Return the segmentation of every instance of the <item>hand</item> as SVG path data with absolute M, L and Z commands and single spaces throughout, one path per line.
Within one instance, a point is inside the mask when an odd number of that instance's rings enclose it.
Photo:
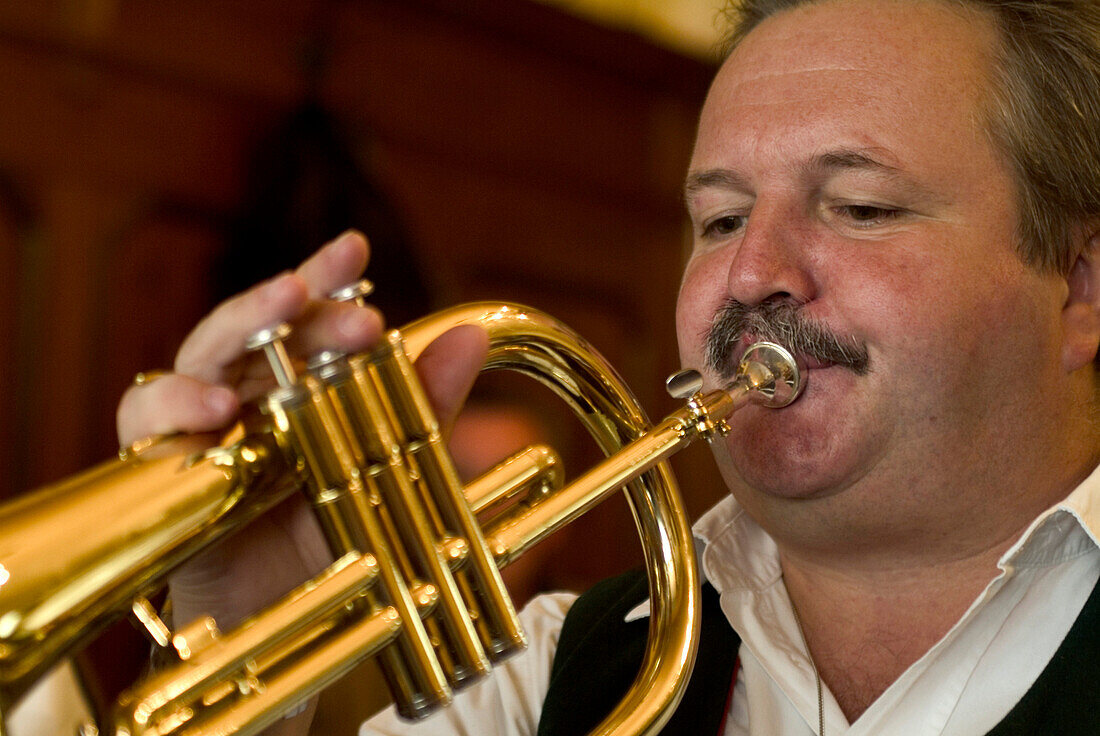
M 358 278 L 368 260 L 368 246 L 363 236 L 350 231 L 319 250 L 296 270 L 278 276 L 220 305 L 185 339 L 176 358 L 173 372 L 151 383 L 127 390 L 120 403 L 116 420 L 121 445 L 155 434 L 216 432 L 232 424 L 243 404 L 260 396 L 275 384 L 265 358 L 244 350 L 248 335 L 279 322 L 290 322 L 295 329 L 286 346 L 292 357 L 304 357 L 326 348 L 351 353 L 367 350 L 383 333 L 383 319 L 376 309 L 326 300 L 325 294 Z M 198 555 L 170 579 L 174 624 L 183 624 L 204 613 L 214 616 L 223 632 L 324 568 L 333 559 L 316 521 L 302 497 L 295 497 L 250 525 L 245 531 Z M 466 326 L 447 332 L 426 349 L 415 365 L 444 428 L 450 428 L 485 358 L 487 339 L 484 331 Z

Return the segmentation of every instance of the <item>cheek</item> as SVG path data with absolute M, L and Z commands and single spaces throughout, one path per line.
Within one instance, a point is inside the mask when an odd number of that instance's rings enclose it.
M 701 310 L 690 298 L 690 296 L 681 291 L 677 301 L 676 316 L 676 331 L 681 365 L 686 368 L 691 367 L 698 367 L 698 359 L 702 353 L 701 327 L 698 320 L 698 316 Z
M 831 298 L 823 298 L 818 311 L 835 330 L 849 329 L 871 349 L 874 364 L 876 351 L 880 360 L 899 361 L 910 366 L 928 359 L 934 351 L 959 347 L 971 340 L 978 315 L 975 311 L 988 296 L 976 292 L 971 285 L 978 276 L 966 268 L 946 267 L 931 256 L 927 247 L 908 247 L 903 243 L 895 243 L 889 251 L 847 258 L 824 279 L 822 290 Z
M 720 263 L 711 255 L 692 258 L 685 269 L 677 301 L 676 316 L 676 326 L 681 362 L 683 366 L 699 369 L 703 367 L 703 356 L 706 334 L 713 316 L 726 297 L 726 290 Z
M 1035 365 L 1038 356 L 1053 354 L 1049 343 L 1054 335 L 1051 322 L 1058 313 L 1057 305 L 1032 273 L 1023 272 L 1015 262 L 999 263 L 992 259 L 978 267 L 952 269 L 914 266 L 879 284 L 889 290 L 888 302 L 884 293 L 882 306 L 857 318 L 869 327 L 873 369 L 891 378 L 883 387 L 883 398 L 914 424 L 935 432 L 939 423 L 951 421 L 961 426 L 988 416 L 991 407 L 1015 401 L 1010 394 L 1026 390 L 1027 379 L 1022 379 L 1020 367 L 1027 364 L 1045 378 L 1050 366 Z

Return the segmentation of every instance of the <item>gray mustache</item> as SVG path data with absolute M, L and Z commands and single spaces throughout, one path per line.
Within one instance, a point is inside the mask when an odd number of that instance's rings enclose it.
M 735 345 L 746 335 L 751 335 L 754 340 L 765 340 L 781 344 L 797 354 L 802 354 L 819 361 L 836 364 L 847 368 L 858 375 L 865 375 L 869 370 L 869 356 L 866 346 L 852 339 L 843 339 L 816 322 L 803 316 L 797 307 L 787 302 L 771 300 L 752 307 L 730 298 L 716 314 L 707 335 L 705 354 L 707 366 L 724 379 L 733 378 L 737 367 L 731 363 L 730 356 Z

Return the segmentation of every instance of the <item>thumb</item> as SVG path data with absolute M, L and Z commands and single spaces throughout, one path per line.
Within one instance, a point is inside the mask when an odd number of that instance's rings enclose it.
M 442 428 L 444 435 L 448 435 L 486 359 L 488 351 L 488 334 L 478 326 L 462 325 L 451 329 L 441 335 L 425 348 L 416 362 L 415 367 Z

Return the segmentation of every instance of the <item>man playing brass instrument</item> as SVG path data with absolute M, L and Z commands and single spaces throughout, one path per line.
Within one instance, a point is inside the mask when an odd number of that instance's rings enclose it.
M 734 16 L 733 46 L 705 102 L 685 190 L 695 235 L 676 313 L 682 359 L 718 386 L 752 337 L 776 338 L 802 355 L 810 371 L 805 395 L 789 408 L 773 412 L 750 407 L 732 416 L 733 432 L 715 450 L 731 495 L 697 522 L 703 574 L 719 595 L 718 621 L 732 645 L 702 643 L 730 665 L 695 678 L 708 694 L 690 705 L 721 734 L 889 734 L 1098 733 L 1096 641 L 1100 568 L 1100 430 L 1096 418 L 1096 361 L 1100 324 L 1100 6 L 1083 0 L 746 0 Z M 324 346 L 361 351 L 381 334 L 378 313 L 319 297 L 359 275 L 367 248 L 357 235 L 345 235 L 301 267 L 222 305 L 182 345 L 173 375 L 127 393 L 119 409 L 122 442 L 157 433 L 223 428 L 260 388 L 241 348 L 246 333 L 283 319 L 299 323 L 295 347 L 302 355 Z M 515 659 L 439 715 L 413 726 L 383 715 L 361 733 L 536 733 L 584 732 L 548 679 L 566 598 L 542 600 L 526 615 L 535 650 Z M 319 536 L 293 508 L 248 540 L 216 553 L 177 580 L 172 594 L 181 618 L 203 609 L 234 620 L 326 563 Z M 485 340 L 469 329 L 444 336 L 418 365 L 444 420 L 452 419 L 479 364 Z M 600 656 L 597 643 L 572 637 L 564 660 Z M 565 628 L 598 625 L 582 596 Z M 630 626 L 619 618 L 598 623 L 605 641 Z M 202 595 L 220 603 L 226 589 L 235 597 L 215 611 Z M 646 615 L 629 600 L 626 619 Z M 599 689 L 595 673 L 577 689 Z M 302 715 L 279 728 L 304 727 Z

